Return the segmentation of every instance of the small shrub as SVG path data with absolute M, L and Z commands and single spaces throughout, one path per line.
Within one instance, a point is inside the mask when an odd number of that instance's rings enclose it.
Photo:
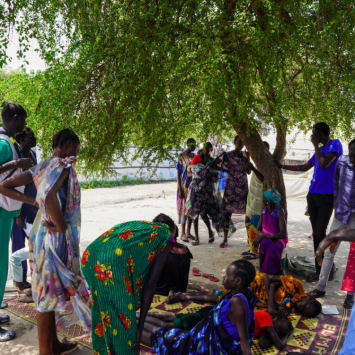
M 144 178 L 129 179 L 127 175 L 124 175 L 122 179 L 123 180 L 100 180 L 94 179 L 90 181 L 82 182 L 80 182 L 80 187 L 82 190 L 106 187 L 126 186 L 129 185 L 149 184 L 151 182 L 143 179 Z

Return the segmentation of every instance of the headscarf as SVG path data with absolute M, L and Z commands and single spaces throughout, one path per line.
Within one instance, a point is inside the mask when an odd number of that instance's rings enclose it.
M 190 165 L 196 165 L 200 163 L 203 159 L 202 159 L 201 155 L 197 155 L 199 154 L 195 155 L 195 157 L 191 160 Z
M 266 190 L 264 193 L 265 198 L 267 199 L 269 203 L 274 203 L 277 207 L 280 203 L 281 199 L 281 195 L 278 191 L 274 189 L 269 189 L 271 190 Z

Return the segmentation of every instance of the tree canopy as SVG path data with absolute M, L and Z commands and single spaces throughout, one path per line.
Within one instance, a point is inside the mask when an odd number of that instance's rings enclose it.
M 1 90 L 7 98 L 23 104 L 29 113 L 29 124 L 40 133 L 42 146 L 49 150 L 52 134 L 64 127 L 72 127 L 84 141 L 81 155 L 88 171 L 105 171 L 117 157 L 124 157 L 132 143 L 141 148 L 139 154 L 147 161 L 167 158 L 170 150 L 192 135 L 202 141 L 210 134 L 227 134 L 233 127 L 244 139 L 254 161 L 262 165 L 266 152 L 261 147 L 260 128 L 262 123 L 269 124 L 277 130 L 277 145 L 274 154 L 279 160 L 285 155 L 286 130 L 296 127 L 301 130 L 309 130 L 316 121 L 326 121 L 339 134 L 347 139 L 353 134 L 354 70 L 354 3 L 349 0 L 215 0 L 158 0 L 154 1 L 82 0 L 15 0 L 3 2 L 1 17 L 8 20 L 6 27 L 3 23 L 0 41 L 6 46 L 6 28 L 13 28 L 19 33 L 22 46 L 18 55 L 23 56 L 32 37 L 38 39 L 41 55 L 49 65 L 46 71 L 32 76 L 23 73 L 1 82 Z M 261 167 L 268 182 L 276 176 Z

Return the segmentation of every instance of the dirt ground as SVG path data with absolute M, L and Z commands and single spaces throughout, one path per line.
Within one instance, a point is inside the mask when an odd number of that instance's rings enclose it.
M 102 189 L 86 190 L 82 192 L 82 214 L 81 249 L 82 253 L 88 245 L 102 233 L 117 224 L 135 219 L 152 220 L 157 214 L 162 212 L 170 216 L 177 222 L 176 205 L 176 181 L 146 185 L 131 186 Z M 200 271 L 213 274 L 221 280 L 229 263 L 240 258 L 241 253 L 248 250 L 246 233 L 243 222 L 244 217 L 233 216 L 233 218 L 240 228 L 229 240 L 229 247 L 222 249 L 217 246 L 223 240 L 217 237 L 215 243 L 211 245 L 207 243 L 208 237 L 207 229 L 201 220 L 199 224 L 200 238 L 201 243 L 197 246 L 188 246 L 194 257 L 192 261 L 192 267 L 198 267 Z M 312 257 L 313 243 L 308 237 L 311 233 L 311 226 L 308 218 L 304 214 L 306 206 L 306 201 L 289 200 L 288 201 L 288 223 L 289 242 L 287 248 L 288 256 L 307 256 Z M 5 310 L 1 310 L 0 314 L 9 314 L 11 318 L 10 324 L 6 328 L 13 330 L 18 334 L 14 341 L 0 344 L 0 355 L 6 355 L 15 354 L 38 355 L 37 326 L 22 319 Z M 339 249 L 335 259 L 335 263 L 339 269 L 334 280 L 329 282 L 326 297 L 320 300 L 322 303 L 336 305 L 341 312 L 345 293 L 340 290 L 349 249 L 349 243 L 343 243 Z M 92 351 L 85 347 L 81 347 L 74 353 L 77 355 L 92 354 Z M 307 292 L 313 290 L 317 283 L 303 283 Z M 13 288 L 10 279 L 7 283 L 7 289 Z M 15 293 L 5 293 L 5 297 L 11 297 Z M 258 269 L 258 260 L 252 262 Z M 221 282 L 213 283 L 218 289 Z M 297 275 L 293 275 L 304 281 L 304 277 Z M 199 281 L 207 282 L 207 279 L 198 278 Z M 191 273 L 190 278 L 196 278 Z

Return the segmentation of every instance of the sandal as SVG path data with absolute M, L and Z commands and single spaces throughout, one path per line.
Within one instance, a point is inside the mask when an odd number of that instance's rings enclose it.
M 182 235 L 181 238 L 182 241 L 185 242 L 189 242 L 189 240 L 186 235 Z
M 258 256 L 258 254 L 250 251 L 246 252 L 244 252 L 240 255 L 245 256 Z
M 349 309 L 348 310 L 352 309 L 352 308 L 354 304 L 354 300 L 350 300 L 346 299 L 345 300 L 343 304 L 343 308 L 345 309 Z
M 196 240 L 196 237 L 190 234 L 186 234 L 186 238 L 193 240 Z
M 194 246 L 196 246 L 200 244 L 200 241 L 198 240 L 194 240 L 190 243 Z
M 213 233 L 212 237 L 209 238 L 208 243 L 211 244 L 215 241 L 214 233 Z
M 211 274 L 204 273 L 203 275 L 202 273 L 202 276 L 209 279 L 210 280 L 214 282 L 218 282 L 220 280 L 217 278 L 213 276 L 215 275 Z
M 223 243 L 219 245 L 220 248 L 224 248 L 228 246 L 228 243 L 223 244 Z
M 198 268 L 193 268 L 192 270 L 192 274 L 195 276 L 201 276 L 201 273 L 200 273 Z
M 259 259 L 258 258 L 258 256 L 254 255 L 256 256 L 251 255 L 247 255 L 247 256 L 242 257 L 242 259 L 250 261 L 251 260 Z

